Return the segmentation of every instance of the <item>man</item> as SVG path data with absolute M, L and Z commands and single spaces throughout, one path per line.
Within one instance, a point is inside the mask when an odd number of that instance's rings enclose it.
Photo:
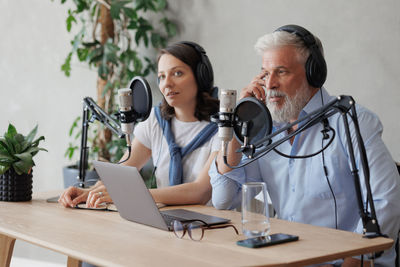
M 221 209 L 231 209 L 240 205 L 242 184 L 251 181 L 264 181 L 267 185 L 268 191 L 278 218 L 304 223 L 362 233 L 362 223 L 359 215 L 355 190 L 351 170 L 344 125 L 340 114 L 335 114 L 328 119 L 329 125 L 335 132 L 335 137 L 327 149 L 315 156 L 306 158 L 288 158 L 281 155 L 300 156 L 312 154 L 322 149 L 329 142 L 320 132 L 324 129 L 322 124 L 317 124 L 288 140 L 266 155 L 245 167 L 232 170 L 224 163 L 221 152 L 209 170 L 213 190 L 212 200 L 215 207 Z M 255 47 L 262 57 L 262 70 L 241 93 L 240 98 L 252 96 L 266 103 L 274 122 L 273 132 L 287 124 L 301 118 L 334 99 L 322 86 L 326 78 L 326 66 L 320 41 L 305 29 L 294 25 L 287 25 L 270 34 L 265 35 L 258 40 Z M 371 185 L 376 212 L 381 232 L 396 240 L 400 225 L 400 179 L 393 161 L 381 138 L 382 126 L 377 116 L 367 109 L 356 105 L 361 134 L 365 144 L 370 169 Z M 229 143 L 227 159 L 230 166 L 241 164 L 246 159 L 241 159 L 241 154 L 234 152 L 241 146 L 235 138 Z M 395 251 L 393 247 L 374 262 L 379 266 L 394 266 L 395 258 Z M 358 266 L 360 262 L 359 258 L 348 258 L 333 262 L 327 266 Z M 272 141 L 280 140 L 297 129 L 297 125 L 277 135 Z M 363 173 L 360 169 L 360 178 L 364 199 L 366 194 Z M 354 127 L 350 119 L 350 130 L 354 145 L 356 144 Z M 359 151 L 355 149 L 357 166 L 361 165 Z

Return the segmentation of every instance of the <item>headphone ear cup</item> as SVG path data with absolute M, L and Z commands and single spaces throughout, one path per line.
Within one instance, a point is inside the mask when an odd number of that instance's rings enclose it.
M 197 74 L 198 82 L 201 88 L 201 90 L 209 92 L 212 88 L 211 88 L 213 84 L 213 77 L 212 68 L 211 71 L 208 65 L 204 63 L 204 59 L 202 59 L 202 63 L 201 61 L 197 66 Z
M 325 60 L 321 62 L 317 60 L 316 61 L 311 53 L 306 62 L 305 69 L 306 67 L 306 75 L 308 83 L 312 86 L 316 88 L 320 88 L 324 83 L 326 79 L 327 73 L 327 69 L 326 65 Z

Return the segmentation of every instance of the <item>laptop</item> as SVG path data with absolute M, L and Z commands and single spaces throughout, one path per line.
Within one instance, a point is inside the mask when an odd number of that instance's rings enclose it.
M 93 161 L 93 164 L 100 178 L 103 182 L 114 203 L 116 206 L 121 217 L 127 220 L 138 223 L 158 228 L 163 230 L 172 231 L 172 221 L 177 220 L 181 221 L 197 219 L 204 220 L 207 224 L 212 225 L 228 223 L 229 219 L 208 215 L 183 209 L 177 209 L 162 211 L 159 210 L 154 200 L 146 186 L 137 168 L 105 162 Z

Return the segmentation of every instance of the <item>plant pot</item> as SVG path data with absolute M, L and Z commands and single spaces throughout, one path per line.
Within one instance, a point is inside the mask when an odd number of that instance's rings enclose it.
M 63 167 L 64 188 L 68 188 L 70 186 L 79 186 L 79 182 L 80 182 L 78 178 L 79 172 L 79 170 L 76 165 L 68 165 L 70 166 Z M 90 186 L 95 184 L 99 178 L 99 177 L 96 171 L 92 170 L 86 170 L 85 177 L 85 188 L 90 187 Z
M 32 198 L 32 187 L 33 189 L 32 182 L 33 182 L 32 177 L 32 170 L 30 174 L 25 174 L 19 175 L 15 172 L 13 168 L 11 168 L 4 173 L 5 174 L 0 175 L 0 201 L 14 201 L 12 202 L 21 201 L 30 201 Z

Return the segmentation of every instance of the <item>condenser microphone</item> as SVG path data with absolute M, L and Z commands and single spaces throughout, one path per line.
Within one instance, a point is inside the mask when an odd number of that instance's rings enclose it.
M 152 104 L 152 100 L 151 89 L 148 83 L 144 78 L 140 77 L 135 77 L 131 80 L 129 88 L 118 89 L 118 96 L 120 105 L 119 110 L 119 114 L 118 116 L 121 123 L 121 131 L 125 134 L 126 138 L 127 145 L 130 146 L 131 144 L 133 131 L 134 129 L 135 123 L 143 121 L 147 119 L 151 111 Z
M 261 140 L 272 132 L 272 124 L 273 126 L 271 115 L 268 109 L 265 104 L 254 97 L 247 97 L 242 99 L 241 99 L 235 108 L 233 115 L 236 121 L 233 125 L 233 130 L 236 138 L 242 145 L 245 149 L 249 144 L 255 143 Z
M 134 122 L 135 122 L 133 114 L 132 92 L 133 91 L 129 88 L 118 89 L 119 107 L 119 117 L 121 124 L 121 129 L 124 134 L 125 134 L 127 145 L 130 146 L 131 142 L 131 136 L 133 132 L 134 128 Z
M 227 148 L 229 143 L 233 137 L 233 125 L 234 121 L 233 114 L 236 104 L 236 94 L 237 94 L 236 90 L 226 90 L 222 89 L 221 92 L 220 97 L 219 120 L 221 123 L 218 124 L 219 127 L 218 132 L 218 136 L 222 142 L 222 148 L 223 156 L 227 156 Z

